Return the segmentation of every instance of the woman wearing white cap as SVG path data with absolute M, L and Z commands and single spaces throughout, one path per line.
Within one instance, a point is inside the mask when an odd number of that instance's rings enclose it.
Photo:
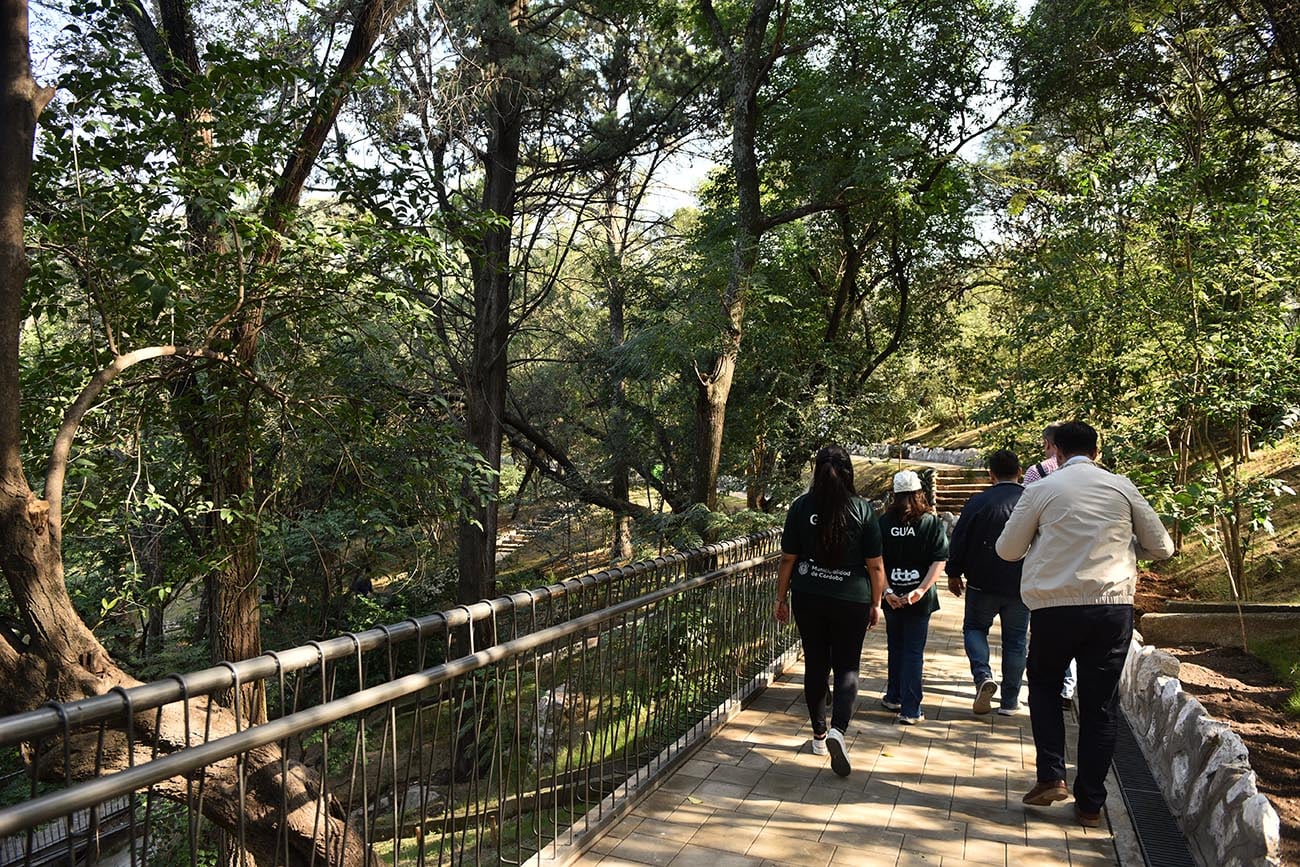
M 943 523 L 932 511 L 917 474 L 909 469 L 895 473 L 893 481 L 893 500 L 879 521 L 888 586 L 884 595 L 888 653 L 888 683 L 881 705 L 898 713 L 898 723 L 913 725 L 925 719 L 921 711 L 923 659 L 931 614 L 940 608 L 935 585 L 948 557 L 948 539 Z
M 791 503 L 782 537 L 782 556 L 779 566 L 775 618 L 786 623 L 792 614 L 786 593 L 793 588 L 793 613 L 801 638 L 805 660 L 804 689 L 813 735 L 812 750 L 815 755 L 830 754 L 833 771 L 843 777 L 851 772 L 848 745 L 844 737 L 856 698 L 862 645 L 867 631 L 878 623 L 885 580 L 878 527 L 871 504 L 855 494 L 852 460 L 844 449 L 834 445 L 822 448 L 816 455 L 811 490 Z M 826 720 L 827 678 L 834 671 L 830 727 Z

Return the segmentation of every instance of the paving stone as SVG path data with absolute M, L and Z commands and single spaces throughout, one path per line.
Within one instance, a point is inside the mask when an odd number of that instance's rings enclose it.
M 601 839 L 601 842 L 612 839 L 615 840 L 620 839 L 628 835 L 634 831 L 643 820 L 635 814 L 631 814 L 626 816 L 607 831 Z
M 613 836 L 607 834 L 592 844 L 588 851 L 596 855 L 604 855 L 611 851 L 623 838 Z
M 692 803 L 698 802 L 716 810 L 734 810 L 740 805 L 751 791 L 751 787 L 721 782 L 704 781 L 691 794 Z
M 758 748 L 754 748 L 735 766 L 739 768 L 750 769 L 765 771 L 770 768 L 775 764 L 775 760 L 770 756 L 769 752 Z
M 674 775 L 693 777 L 704 779 L 710 776 L 717 766 L 717 763 L 711 762 L 707 762 L 697 758 L 694 758 L 682 764 L 677 770 Z
M 779 797 L 768 795 L 756 795 L 752 793 L 740 805 L 735 808 L 734 812 L 739 815 L 766 819 L 774 813 L 782 802 Z
M 700 846 L 687 846 L 671 863 L 671 867 L 760 867 L 763 859 L 750 857 L 738 853 L 716 850 Z
M 682 844 L 688 843 L 698 830 L 700 825 L 685 824 L 668 822 L 660 822 L 653 820 L 645 820 L 638 828 L 638 833 L 644 836 L 650 836 L 675 841 Z
M 882 831 L 878 828 L 858 827 L 828 827 L 822 835 L 821 842 L 834 844 L 836 848 L 836 866 L 842 863 L 865 864 L 889 864 L 898 859 L 904 835 Z
M 796 776 L 781 772 L 777 769 L 773 769 L 765 774 L 752 788 L 753 793 L 760 796 L 777 798 L 781 800 L 799 800 L 808 789 L 812 780 L 801 776 Z
M 684 844 L 674 840 L 634 833 L 622 840 L 608 853 L 607 857 L 643 864 L 660 866 L 669 864 L 683 848 Z
M 661 818 L 675 810 L 686 801 L 687 796 L 677 792 L 666 792 L 660 789 L 633 807 L 632 814 L 639 817 Z
M 1008 863 L 1008 854 L 1013 848 L 1006 843 L 994 840 L 983 839 L 971 836 L 968 831 L 963 857 L 966 862 L 974 864 L 996 865 L 1002 867 Z M 1016 857 L 1018 865 L 1019 852 L 1024 847 L 1017 846 Z
M 765 820 L 758 818 L 724 814 L 716 814 L 703 823 L 689 841 L 692 847 L 706 847 L 740 854 L 744 854 L 757 838 L 765 825 Z
M 770 824 L 758 837 L 746 853 L 751 856 L 787 864 L 808 865 L 808 867 L 825 867 L 830 864 L 836 848 L 833 844 L 823 843 L 816 838 L 803 835 L 789 835 L 772 832 Z
M 674 774 L 660 785 L 656 792 L 673 792 L 685 795 L 690 794 L 701 782 L 700 778 L 678 774 Z
M 1117 863 L 1117 853 L 1113 839 L 1109 835 L 1093 834 L 1097 829 L 1081 829 L 1067 832 L 1067 845 L 1072 865 L 1085 858 L 1094 859 L 1098 858 L 1109 859 L 1109 863 Z
M 753 746 L 751 742 L 731 743 L 715 743 L 711 742 L 696 754 L 696 759 L 717 764 L 738 764 L 748 753 Z
M 973 813 L 954 811 L 950 813 L 950 820 L 966 822 L 968 838 L 989 841 L 995 841 L 1012 846 L 1025 846 L 1027 838 L 1023 811 L 1015 810 L 1004 810 L 1000 809 L 979 813 Z
M 707 779 L 711 782 L 723 782 L 752 787 L 763 775 L 764 771 L 751 768 L 745 768 L 729 765 L 719 765 Z
M 918 834 L 905 834 L 901 852 L 906 853 L 916 853 L 941 856 L 945 862 L 950 858 L 962 858 L 965 847 L 965 838 L 951 838 L 935 837 L 922 833 Z
M 947 811 L 930 807 L 896 806 L 891 813 L 888 826 L 889 830 L 911 835 L 923 835 L 933 839 L 965 839 L 967 823 L 953 821 L 947 818 Z

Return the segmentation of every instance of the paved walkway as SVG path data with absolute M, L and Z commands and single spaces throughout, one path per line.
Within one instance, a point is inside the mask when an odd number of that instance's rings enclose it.
M 1028 714 L 975 716 L 970 710 L 974 692 L 960 634 L 962 602 L 944 593 L 942 610 L 933 617 L 925 667 L 925 724 L 901 727 L 877 702 L 883 691 L 886 659 L 883 625 L 867 639 L 858 707 L 848 733 L 854 772 L 845 779 L 832 774 L 827 759 L 809 753 L 810 730 L 802 695 L 802 667 L 797 665 L 737 717 L 586 853 L 577 864 L 736 867 L 775 865 L 968 865 L 1113 865 L 1120 862 L 1110 828 L 1086 829 L 1074 823 L 1072 801 L 1045 808 L 1024 807 L 1019 798 L 1033 783 L 1033 746 Z M 1127 822 L 1113 790 L 1108 812 L 1118 828 Z M 1072 752 L 1076 732 L 1071 713 L 1067 733 Z

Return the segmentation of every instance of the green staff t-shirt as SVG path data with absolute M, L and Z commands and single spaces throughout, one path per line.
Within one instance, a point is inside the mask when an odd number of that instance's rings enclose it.
M 865 564 L 867 559 L 881 555 L 881 539 L 875 515 L 869 502 L 859 496 L 850 499 L 844 547 L 839 560 L 833 563 L 819 562 L 816 558 L 819 534 L 819 514 L 809 493 L 797 498 L 789 508 L 782 537 L 782 552 L 798 556 L 791 580 L 791 589 L 846 601 L 870 603 L 872 598 L 870 583 Z
M 928 513 L 915 523 L 901 524 L 888 512 L 879 517 L 879 526 L 886 576 L 889 587 L 896 595 L 905 596 L 920 586 L 932 563 L 946 560 L 948 555 L 948 539 L 942 520 L 932 513 Z M 932 586 L 923 599 L 899 611 L 933 612 L 939 609 L 937 589 Z

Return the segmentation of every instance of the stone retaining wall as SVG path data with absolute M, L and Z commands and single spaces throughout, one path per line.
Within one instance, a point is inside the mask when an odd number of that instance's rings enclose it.
M 1122 672 L 1120 685 L 1121 705 L 1171 811 L 1186 835 L 1194 856 L 1202 865 L 1251 867 L 1281 864 L 1279 819 L 1270 802 L 1258 791 L 1245 744 L 1228 725 L 1210 716 L 1200 702 L 1183 691 L 1178 676 L 1180 661 L 1170 654 L 1141 644 L 1136 634 Z
M 920 444 L 906 443 L 901 446 L 903 459 L 951 464 L 968 468 L 982 468 L 984 464 L 983 455 L 975 448 L 957 449 L 931 448 Z M 846 448 L 851 454 L 863 457 L 886 459 L 899 457 L 900 446 L 883 443 L 865 445 L 849 444 Z

